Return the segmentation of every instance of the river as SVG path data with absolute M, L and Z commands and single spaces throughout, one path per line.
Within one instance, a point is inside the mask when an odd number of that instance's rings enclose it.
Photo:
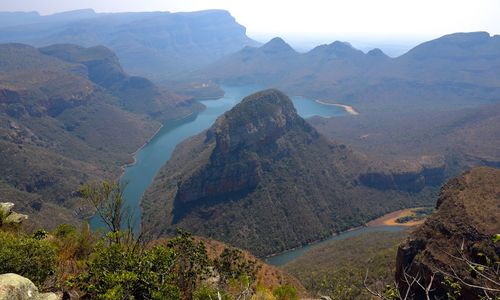
M 374 226 L 372 227 L 364 227 L 358 228 L 339 234 L 318 242 L 313 243 L 284 252 L 277 255 L 266 258 L 264 261 L 269 264 L 277 266 L 281 266 L 286 264 L 303 255 L 308 251 L 315 248 L 325 245 L 332 241 L 338 240 L 342 240 L 348 238 L 357 236 L 365 233 L 385 231 L 394 232 L 401 231 L 409 228 L 405 226 Z
M 174 123 L 163 126 L 150 141 L 135 154 L 135 164 L 126 167 L 125 171 L 120 181 L 126 184 L 123 193 L 125 201 L 125 206 L 131 213 L 132 226 L 137 233 L 140 229 L 141 214 L 140 201 L 142 196 L 148 187 L 152 182 L 159 169 L 168 161 L 177 144 L 178 144 L 187 138 L 197 134 L 210 127 L 220 115 L 229 110 L 243 99 L 244 97 L 261 89 L 257 86 L 250 85 L 237 87 L 225 86 L 220 87 L 225 91 L 224 97 L 217 100 L 200 101 L 206 108 L 201 112 Z M 346 114 L 345 110 L 339 107 L 328 105 L 324 105 L 312 100 L 301 97 L 291 97 L 298 114 L 304 118 L 308 118 L 316 115 L 326 117 L 342 115 Z M 101 219 L 95 216 L 90 219 L 90 223 L 93 228 L 101 228 L 102 224 Z

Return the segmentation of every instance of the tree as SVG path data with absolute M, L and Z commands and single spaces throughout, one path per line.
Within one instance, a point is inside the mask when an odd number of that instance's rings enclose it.
M 122 242 L 124 240 L 128 243 L 134 240 L 133 231 L 130 222 L 130 214 L 125 210 L 123 192 L 124 186 L 117 182 L 104 181 L 100 182 L 91 182 L 86 184 L 81 187 L 80 192 L 81 196 L 90 203 L 109 231 L 107 235 L 111 242 L 118 243 Z
M 201 282 L 204 279 L 210 274 L 209 265 L 209 261 L 205 245 L 202 241 L 196 242 L 191 234 L 181 229 L 177 229 L 177 235 L 167 242 L 167 247 L 173 250 L 177 254 L 176 259 L 175 269 L 177 285 L 180 289 L 184 299 L 192 299 L 194 292 Z

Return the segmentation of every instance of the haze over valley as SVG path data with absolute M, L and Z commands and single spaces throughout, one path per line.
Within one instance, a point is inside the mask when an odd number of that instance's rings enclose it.
M 222 1 L 178 1 L 141 3 L 135 0 L 81 3 L 22 0 L 16 4 L 0 4 L 0 299 L 24 299 L 28 294 L 43 299 L 493 299 L 499 298 L 500 219 L 500 28 L 494 18 L 500 11 L 496 1 L 395 4 L 390 0 L 376 5 L 357 0 L 374 14 L 355 13 L 355 4 L 293 3 L 287 8 L 274 2 L 252 4 Z M 412 17 L 411 10 L 427 15 L 427 19 Z

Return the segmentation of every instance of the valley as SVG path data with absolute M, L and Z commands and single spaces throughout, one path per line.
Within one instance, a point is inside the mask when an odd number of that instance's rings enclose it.
M 189 138 L 209 128 L 218 117 L 238 103 L 247 95 L 259 90 L 259 87 L 250 85 L 237 87 L 225 86 L 221 87 L 225 93 L 222 99 L 199 101 L 205 108 L 198 113 L 189 115 L 175 122 L 162 127 L 144 146 L 140 148 L 134 156 L 134 163 L 126 167 L 120 180 L 125 184 L 124 194 L 125 200 L 125 204 L 132 213 L 132 222 L 136 231 L 140 232 L 141 216 L 141 211 L 140 204 L 142 196 L 146 190 L 151 184 L 158 171 L 170 158 L 177 145 Z M 314 116 L 330 117 L 342 115 L 346 113 L 341 109 L 336 107 L 327 107 L 312 100 L 299 97 L 292 97 L 293 102 L 299 114 L 306 118 Z M 91 219 L 92 227 L 97 228 L 102 225 L 97 217 Z
M 500 6 L 456 3 L 444 6 L 426 3 L 393 5 L 365 3 L 342 12 L 347 3 L 303 3 L 188 1 L 123 1 L 51 3 L 22 0 L 0 4 L 0 299 L 107 299 L 228 300 L 494 300 L 500 297 L 500 25 L 490 18 Z M 359 50 L 346 40 L 358 41 L 363 34 L 369 43 L 422 41 L 394 58 L 379 48 Z M 306 39 L 328 41 L 303 50 Z

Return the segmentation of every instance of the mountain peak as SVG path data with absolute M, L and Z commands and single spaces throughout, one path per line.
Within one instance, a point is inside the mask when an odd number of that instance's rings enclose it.
M 244 147 L 248 149 L 260 147 L 264 141 L 270 141 L 276 139 L 293 127 L 304 124 L 303 120 L 299 117 L 295 109 L 291 100 L 282 92 L 275 89 L 270 89 L 258 92 L 246 97 L 237 105 L 218 119 L 210 131 L 215 134 L 217 148 L 226 150 Z
M 315 55 L 321 55 L 332 56 L 340 58 L 350 57 L 363 55 L 362 51 L 355 48 L 349 43 L 347 42 L 335 41 L 335 42 L 318 46 L 309 52 L 310 54 Z
M 263 50 L 266 53 L 278 53 L 295 52 L 295 50 L 287 43 L 281 38 L 279 37 L 275 37 L 265 44 L 259 49 Z
M 375 48 L 367 52 L 367 56 L 374 57 L 384 58 L 388 58 L 388 57 L 382 50 L 378 48 Z
M 433 57 L 441 57 L 449 59 L 453 57 L 459 57 L 467 53 L 476 53 L 472 51 L 477 51 L 478 47 L 484 47 L 481 53 L 487 52 L 498 53 L 497 47 L 494 43 L 495 37 L 491 37 L 488 32 L 460 32 L 442 36 L 442 37 L 423 43 L 415 47 L 402 56 L 418 59 Z

